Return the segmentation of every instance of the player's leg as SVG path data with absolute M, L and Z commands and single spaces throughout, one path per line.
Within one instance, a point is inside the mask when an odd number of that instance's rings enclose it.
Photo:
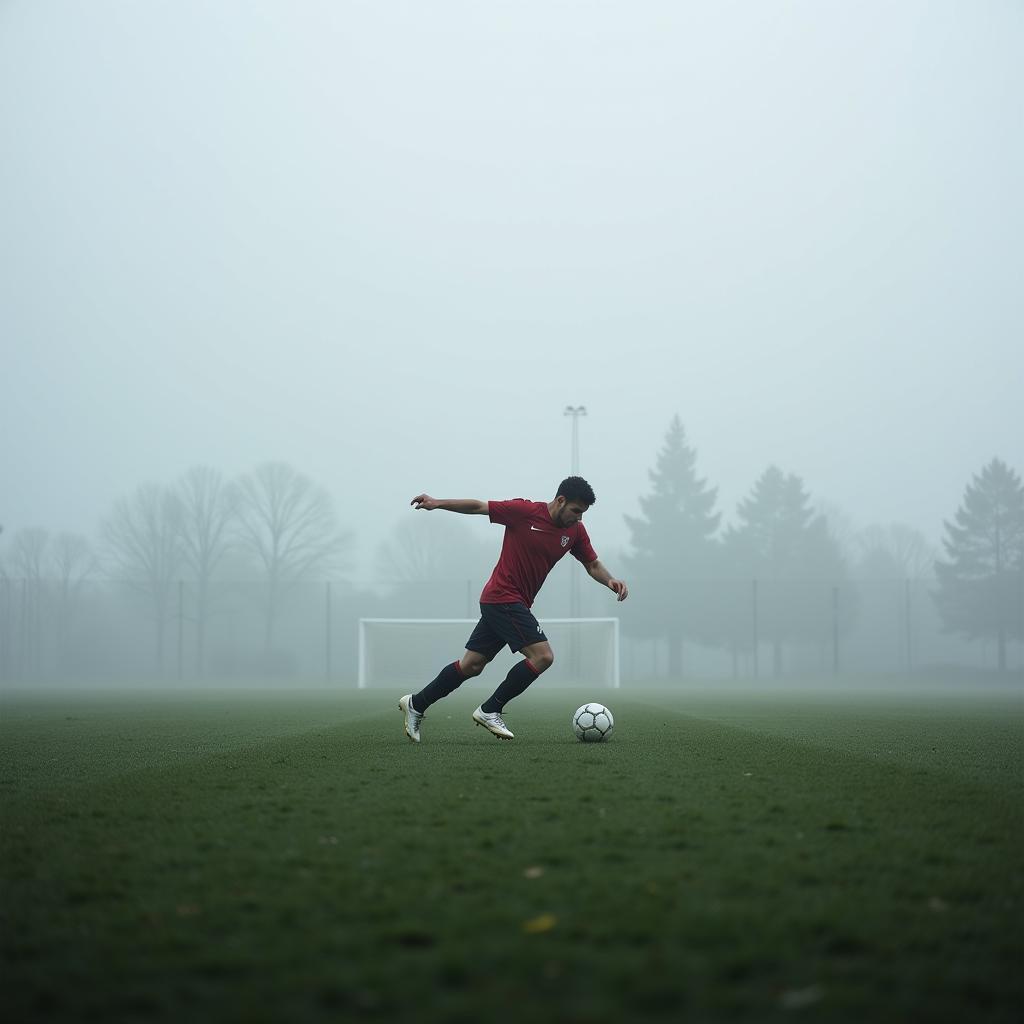
M 467 649 L 459 664 L 462 673 L 465 678 L 475 677 L 483 672 L 483 671 L 497 653 L 487 654 L 472 650 Z
M 482 710 L 489 713 L 500 713 L 508 702 L 520 695 L 533 683 L 538 676 L 553 664 L 554 658 L 550 644 L 546 640 L 521 648 L 519 653 L 523 655 L 523 660 L 514 665 L 494 692 L 481 706 Z
M 539 675 L 550 668 L 554 661 L 554 654 L 549 641 L 542 641 L 521 648 L 520 652 L 531 664 Z
M 487 657 L 484 653 L 467 649 L 460 660 L 445 666 L 437 676 L 420 691 L 412 696 L 412 704 L 417 711 L 422 714 L 434 703 L 447 696 L 456 689 L 468 678 L 475 677 L 481 673 L 493 656 Z
M 501 717 L 506 704 L 526 690 L 538 676 L 554 662 L 553 653 L 537 621 L 524 605 L 496 605 L 491 616 L 494 630 L 501 633 L 512 650 L 524 655 L 523 660 L 514 665 L 492 695 L 474 712 L 473 719 L 500 738 L 512 739 L 513 734 Z
M 405 716 L 405 732 L 411 741 L 420 742 L 420 727 L 425 713 L 430 705 L 448 695 L 456 689 L 467 679 L 480 674 L 504 643 L 501 639 L 493 635 L 482 618 L 467 642 L 467 648 L 461 660 L 446 665 L 431 682 L 416 694 L 408 694 L 400 698 L 399 705 Z

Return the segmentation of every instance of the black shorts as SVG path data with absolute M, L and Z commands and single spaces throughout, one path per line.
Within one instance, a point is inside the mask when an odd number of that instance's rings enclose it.
M 481 618 L 466 643 L 466 649 L 483 655 L 490 661 L 506 644 L 514 654 L 529 645 L 548 640 L 527 605 L 520 603 L 480 604 Z

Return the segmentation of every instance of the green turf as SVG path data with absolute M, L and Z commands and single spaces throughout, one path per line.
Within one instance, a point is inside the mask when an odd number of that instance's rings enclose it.
M 1017 697 L 857 696 L 728 691 L 546 692 L 539 684 L 508 710 L 516 741 L 499 742 L 468 721 L 480 693 L 458 693 L 430 711 L 420 747 L 405 742 L 394 694 L 318 692 L 4 696 L 0 699 L 3 1020 L 293 1021 L 306 1019 L 603 1021 L 691 1019 L 1016 1020 L 1022 1008 L 1022 703 Z M 570 736 L 570 715 L 585 698 L 606 698 L 618 720 L 611 743 L 583 746 Z

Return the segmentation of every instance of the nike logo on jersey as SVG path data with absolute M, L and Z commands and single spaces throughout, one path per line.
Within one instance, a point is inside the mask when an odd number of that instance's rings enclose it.
M 551 531 L 546 531 L 539 528 L 533 525 L 530 526 L 531 531 L 546 533 L 550 532 Z

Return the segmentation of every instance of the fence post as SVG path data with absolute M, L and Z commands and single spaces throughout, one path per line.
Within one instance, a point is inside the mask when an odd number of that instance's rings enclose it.
M 4 575 L 2 579 L 3 588 L 2 613 L 2 620 L 0 620 L 0 679 L 7 680 L 9 676 L 10 658 L 10 579 Z
M 183 672 L 183 581 L 179 579 L 178 584 L 178 602 L 177 625 L 177 680 L 181 683 Z
M 365 620 L 360 618 L 358 624 L 358 666 L 357 685 L 360 690 L 366 687 L 367 663 L 365 646 L 366 644 L 366 627 Z
M 1019 653 L 1024 653 L 1024 563 L 1019 567 L 1017 577 L 1018 581 L 1017 594 L 1018 630 L 1021 641 L 1017 648 Z M 1024 667 L 1024 662 L 1019 662 L 1018 667 Z
M 752 638 L 753 660 L 753 673 L 755 680 L 759 676 L 759 642 L 758 619 L 758 581 L 756 578 L 752 580 Z
M 19 658 L 19 681 L 23 682 L 30 676 L 30 654 L 29 643 L 30 637 L 28 625 L 28 606 L 27 579 L 23 577 L 20 581 L 21 597 L 20 631 Z
M 911 582 L 908 577 L 904 582 L 904 590 L 905 640 L 906 649 L 905 656 L 906 668 L 909 674 L 913 669 L 912 642 L 911 607 Z
M 833 586 L 832 597 L 833 655 L 833 674 L 838 674 L 840 661 L 839 654 L 839 586 Z
M 326 680 L 330 684 L 332 669 L 332 650 L 331 646 L 332 638 L 331 623 L 332 619 L 331 606 L 332 593 L 331 590 L 331 582 L 327 580 L 326 585 L 325 620 L 325 658 Z

